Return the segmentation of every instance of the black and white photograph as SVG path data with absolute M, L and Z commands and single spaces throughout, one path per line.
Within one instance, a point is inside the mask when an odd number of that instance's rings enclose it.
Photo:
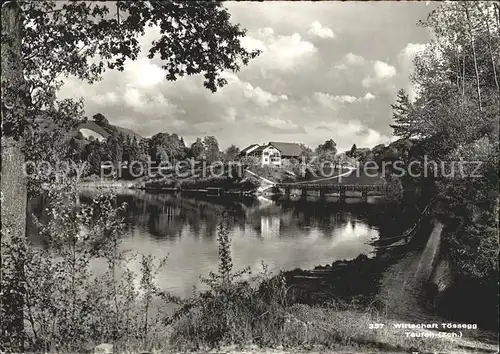
M 57 0 L 5 0 L 1 2 L 1 164 L 0 353 L 101 354 L 225 353 L 230 354 L 410 353 L 414 354 L 499 353 L 499 242 L 500 1 L 253 1 L 129 0 L 107 1 Z

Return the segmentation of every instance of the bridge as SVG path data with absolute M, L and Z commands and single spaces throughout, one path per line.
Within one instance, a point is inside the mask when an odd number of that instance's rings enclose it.
M 316 183 L 312 182 L 310 183 L 303 183 L 299 184 L 289 183 L 278 183 L 273 186 L 273 191 L 274 193 L 283 195 L 290 199 L 293 191 L 299 191 L 301 198 L 306 198 L 309 192 L 314 192 L 314 194 L 318 195 L 320 199 L 325 198 L 329 194 L 334 194 L 338 196 L 340 201 L 345 201 L 346 197 L 361 197 L 363 202 L 367 202 L 369 195 L 374 196 L 383 196 L 385 191 L 384 184 L 354 184 L 324 183 Z
M 314 180 L 286 183 L 276 183 L 271 186 L 274 193 L 283 195 L 290 198 L 293 190 L 297 192 L 293 194 L 300 194 L 303 199 L 309 194 L 314 193 L 321 199 L 332 193 L 339 197 L 339 201 L 345 201 L 346 197 L 355 198 L 361 197 L 363 202 L 367 202 L 369 196 L 383 196 L 385 193 L 385 181 L 380 174 L 373 175 L 369 175 L 361 171 L 352 168 L 347 171 L 332 177 L 320 178 Z

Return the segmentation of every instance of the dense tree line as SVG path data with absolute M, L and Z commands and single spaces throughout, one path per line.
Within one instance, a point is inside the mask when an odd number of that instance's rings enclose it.
M 101 127 L 106 128 L 106 132 L 110 133 L 106 140 L 99 140 L 92 136 L 86 137 L 80 132 L 76 133 L 69 141 L 68 148 L 65 157 L 81 163 L 85 162 L 87 166 L 86 175 L 99 175 L 103 164 L 109 162 L 117 166 L 136 161 L 145 165 L 157 166 L 163 163 L 174 163 L 181 160 L 192 159 L 210 164 L 217 161 L 228 161 L 237 159 L 240 151 L 238 147 L 234 145 L 229 146 L 225 151 L 221 151 L 217 139 L 213 136 L 207 136 L 202 139 L 198 137 L 190 146 L 186 145 L 183 138 L 174 133 L 158 133 L 150 137 L 139 139 L 135 136 L 124 133 L 110 124 L 107 118 L 99 113 L 93 116 L 95 123 Z
M 407 158 L 421 160 L 425 158 L 445 164 L 460 161 L 475 162 L 464 167 L 464 174 L 457 170 L 444 176 L 436 173 L 431 176 L 431 187 L 435 190 L 437 203 L 434 211 L 437 217 L 445 222 L 443 251 L 450 258 L 455 282 L 467 284 L 468 294 L 460 294 L 467 304 L 481 304 L 488 295 L 494 296 L 498 273 L 498 256 L 499 170 L 498 121 L 500 114 L 500 89 L 499 82 L 500 60 L 500 6 L 498 2 L 450 2 L 442 5 L 431 13 L 421 24 L 432 32 L 434 37 L 425 50 L 417 55 L 414 61 L 415 68 L 412 80 L 416 88 L 416 98 L 412 101 L 406 92 L 401 89 L 393 106 L 394 118 L 394 134 L 410 141 Z M 475 291 L 485 285 L 486 292 Z M 468 296 L 474 292 L 473 300 Z

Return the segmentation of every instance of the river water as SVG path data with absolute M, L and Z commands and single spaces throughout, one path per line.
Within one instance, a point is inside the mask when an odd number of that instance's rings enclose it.
M 217 271 L 218 259 L 217 227 L 221 220 L 221 212 L 228 213 L 232 257 L 234 269 L 250 268 L 254 274 L 262 269 L 263 262 L 271 271 L 302 269 L 312 269 L 319 265 L 326 265 L 341 260 L 352 260 L 362 255 L 375 259 L 383 254 L 383 249 L 377 249 L 374 245 L 401 234 L 412 223 L 400 211 L 378 204 L 347 204 L 316 202 L 278 202 L 265 199 L 253 199 L 245 200 L 215 197 L 209 198 L 198 195 L 186 195 L 151 193 L 139 191 L 123 190 L 117 194 L 117 203 L 127 202 L 126 231 L 122 238 L 121 249 L 159 257 L 169 256 L 167 263 L 155 279 L 160 288 L 176 296 L 187 297 L 192 296 L 193 288 L 204 289 L 200 276 L 205 277 L 212 271 Z M 418 260 L 434 249 L 427 244 L 425 248 L 416 253 L 412 252 L 384 273 L 383 279 L 390 279 L 380 286 L 387 287 L 383 292 L 394 294 L 407 283 L 405 274 L 411 275 L 424 266 L 419 262 L 411 264 L 414 259 Z M 400 303 L 417 319 L 425 321 L 442 321 L 440 317 L 429 313 L 415 304 L 409 305 L 404 297 L 389 301 L 390 305 Z M 30 212 L 43 219 L 44 201 L 40 198 L 29 202 Z M 31 242 L 35 245 L 43 245 L 32 223 L 32 219 L 28 214 L 28 228 Z M 86 190 L 80 194 L 80 203 L 89 203 L 99 190 Z M 497 338 L 490 332 L 477 331 L 469 335 L 489 341 Z M 93 266 L 96 273 L 106 270 L 106 264 L 103 260 L 95 262 Z M 126 265 L 136 272 L 140 273 L 140 263 L 137 258 Z M 410 318 L 406 312 L 397 318 L 401 320 Z
M 218 259 L 217 229 L 223 210 L 230 214 L 230 226 L 231 252 L 235 269 L 250 267 L 254 272 L 262 270 L 262 262 L 272 271 L 314 268 L 318 265 L 326 265 L 338 260 L 351 260 L 362 254 L 371 257 L 375 256 L 375 249 L 371 242 L 395 232 L 397 222 L 388 220 L 377 205 L 362 204 L 342 206 L 336 203 L 313 203 L 309 202 L 295 203 L 274 202 L 266 199 L 234 200 L 214 197 L 210 198 L 194 195 L 156 194 L 131 190 L 118 193 L 117 202 L 127 202 L 126 231 L 122 238 L 122 248 L 144 254 L 151 254 L 158 257 L 168 256 L 167 266 L 158 274 L 157 281 L 161 288 L 179 296 L 190 296 L 194 285 L 203 289 L 200 277 L 217 270 Z M 89 202 L 97 191 L 82 191 L 80 198 L 82 203 Z M 43 200 L 31 202 L 31 210 L 44 210 Z M 128 264 L 135 271 L 139 271 L 140 267 L 138 260 Z M 34 243 L 38 241 L 36 232 L 32 231 L 31 238 Z M 95 266 L 104 269 L 105 263 Z

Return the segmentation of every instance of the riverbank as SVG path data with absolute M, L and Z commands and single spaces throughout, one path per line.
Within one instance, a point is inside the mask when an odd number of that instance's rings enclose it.
M 133 181 L 117 180 L 85 180 L 78 182 L 77 187 L 80 189 L 119 189 L 133 189 L 137 187 L 137 182 Z
M 115 353 L 149 351 L 153 353 L 183 351 L 207 352 L 213 348 L 233 348 L 235 353 L 250 347 L 256 353 L 269 351 L 261 348 L 274 348 L 271 352 L 303 352 L 311 350 L 319 352 L 389 352 L 428 351 L 473 353 L 493 348 L 471 339 L 434 337 L 408 337 L 406 333 L 422 333 L 395 328 L 394 324 L 409 320 L 388 316 L 380 302 L 373 302 L 377 287 L 377 273 L 383 273 L 383 268 L 397 263 L 407 250 L 401 245 L 399 254 L 384 248 L 377 251 L 376 257 L 359 256 L 353 261 L 339 261 L 318 267 L 313 271 L 329 273 L 331 277 L 313 280 L 321 291 L 321 286 L 330 287 L 331 291 L 324 297 L 309 296 L 314 288 L 303 279 L 283 279 L 252 273 L 250 280 L 223 275 L 207 289 L 200 289 L 183 294 L 176 294 L 165 290 L 165 298 L 154 292 L 152 301 L 159 310 L 158 315 L 152 306 L 145 309 L 142 295 L 132 299 L 130 304 L 114 309 L 114 303 L 100 300 L 94 295 L 84 296 L 92 310 L 89 322 L 76 324 L 78 333 L 85 333 L 84 341 L 88 340 L 90 347 L 114 337 L 117 347 Z M 175 273 L 167 270 L 185 257 L 186 252 L 180 252 L 172 246 L 187 238 L 178 237 L 167 248 L 158 242 L 160 237 L 181 235 L 184 231 L 179 226 L 179 220 L 191 220 L 200 215 L 207 215 L 208 223 L 190 223 L 193 230 L 200 230 L 188 245 L 191 257 L 179 268 L 179 272 L 190 272 L 191 266 L 206 253 L 196 253 L 196 247 L 209 248 L 211 235 L 217 234 L 217 241 L 221 237 L 218 231 L 232 229 L 216 227 L 225 224 L 212 215 L 229 211 L 231 217 L 244 213 L 249 220 L 247 228 L 263 228 L 273 220 L 280 220 L 281 230 L 290 225 L 290 219 L 294 212 L 301 215 L 299 232 L 303 237 L 314 224 L 309 221 L 302 223 L 311 215 L 316 215 L 322 224 L 336 214 L 335 225 L 345 224 L 350 239 L 359 239 L 359 231 L 367 232 L 369 226 L 385 224 L 379 215 L 371 215 L 381 223 L 372 225 L 362 214 L 356 218 L 352 217 L 355 207 L 347 211 L 344 206 L 333 209 L 344 210 L 343 215 L 332 211 L 319 218 L 324 208 L 316 208 L 308 203 L 294 207 L 293 212 L 287 207 L 278 215 L 260 205 L 222 205 L 223 198 L 217 198 L 220 207 L 214 210 L 209 202 L 199 201 L 199 197 L 186 199 L 175 193 L 150 193 L 128 190 L 149 203 L 135 202 L 127 197 L 130 210 L 147 210 L 148 214 L 139 213 L 132 218 L 140 222 L 134 230 L 146 224 L 153 228 L 155 239 L 152 244 L 163 256 L 166 249 L 170 252 L 168 263 L 156 279 L 158 287 L 163 279 L 170 283 L 180 282 Z M 284 239 L 285 233 L 278 237 L 270 227 L 238 249 L 238 240 L 248 240 L 253 232 L 242 237 L 231 237 L 231 252 L 221 252 L 219 241 L 211 254 L 234 256 L 226 264 L 234 264 L 234 274 L 251 262 L 237 263 L 245 255 L 249 255 L 255 244 L 263 244 L 266 237 L 266 246 L 253 251 L 261 256 L 266 249 L 273 248 L 287 257 L 285 243 L 279 243 L 279 247 L 272 247 L 270 240 Z M 327 257 L 320 260 L 318 250 L 309 242 L 302 248 L 298 249 L 300 254 L 312 250 L 309 258 L 314 258 L 306 268 L 331 262 L 333 249 L 339 250 L 344 243 L 332 244 L 332 233 L 322 235 L 321 248 L 332 247 L 326 252 Z M 96 288 L 91 284 L 79 294 L 98 294 L 113 287 L 110 282 L 102 288 Z M 101 323 L 106 324 L 103 328 L 118 328 L 112 333 L 104 331 L 89 332 L 88 329 Z M 191 269 L 197 275 L 210 268 L 205 261 Z M 166 312 L 167 307 L 175 304 L 180 309 L 176 317 Z M 136 293 L 131 282 L 123 291 L 128 294 Z M 144 329 L 144 312 L 148 313 L 148 328 Z M 369 328 L 374 323 L 384 324 L 387 328 Z M 179 296 L 179 303 L 172 303 L 170 295 Z M 241 226 L 238 221 L 230 218 L 226 222 Z M 372 247 L 367 247 L 362 254 L 370 254 Z M 383 233 L 383 238 L 392 238 L 392 233 Z M 137 232 L 131 240 L 124 237 L 124 242 L 139 238 Z M 139 252 L 148 252 L 143 248 L 131 247 Z M 89 195 L 90 200 L 82 200 L 82 205 L 93 201 Z M 300 286 L 309 293 L 297 292 Z M 366 220 L 366 229 L 362 227 L 361 220 Z M 114 314 L 130 314 L 131 318 Z M 369 242 L 373 238 L 367 237 L 363 242 Z M 273 261 L 278 261 L 280 257 L 274 256 Z M 127 243 L 127 248 L 137 244 Z M 190 212 L 180 213 L 181 208 Z M 128 263 L 132 270 L 135 264 Z M 281 266 L 280 269 L 294 269 Z M 78 351 L 83 347 L 75 345 Z M 130 333 L 140 333 L 139 337 Z

